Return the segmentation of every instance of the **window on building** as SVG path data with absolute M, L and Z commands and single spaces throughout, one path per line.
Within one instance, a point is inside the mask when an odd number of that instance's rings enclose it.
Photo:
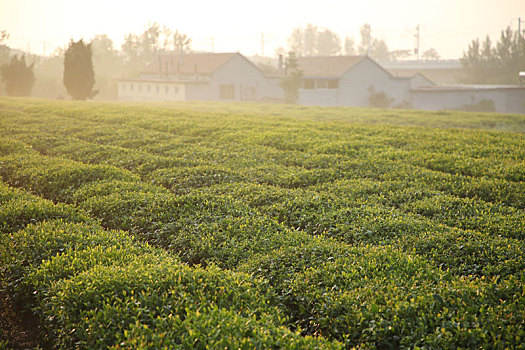
M 158 94 L 160 89 L 158 85 L 156 87 L 156 93 Z
M 168 94 L 169 92 L 169 87 L 167 86 L 165 86 L 165 93 Z
M 173 88 L 175 94 L 178 94 L 178 88 L 179 87 L 175 86 Z
M 320 80 L 316 80 L 316 88 L 319 89 L 327 89 L 328 87 L 328 80 L 324 79 Z
M 125 91 L 126 90 L 126 86 L 123 82 L 121 85 L 122 86 L 122 90 Z
M 223 99 L 234 99 L 235 97 L 235 92 L 234 85 L 232 84 L 228 84 L 226 85 L 220 85 L 220 98 Z
M 150 92 L 151 90 L 151 86 L 149 85 L 147 85 L 147 91 Z
M 304 79 L 303 88 L 306 89 L 314 89 L 315 87 L 315 80 L 311 79 Z
M 251 86 L 247 87 L 243 87 L 243 99 L 254 99 L 255 97 L 255 87 Z
M 138 90 L 141 91 L 142 91 L 142 84 L 138 84 Z
M 133 91 L 134 87 L 134 85 L 132 84 L 130 84 L 130 91 Z
M 328 88 L 331 89 L 338 89 L 339 87 L 339 80 L 329 80 L 328 83 Z

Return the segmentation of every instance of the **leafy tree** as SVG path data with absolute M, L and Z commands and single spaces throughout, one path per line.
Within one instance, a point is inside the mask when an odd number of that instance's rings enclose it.
M 9 56 L 10 50 L 8 46 L 3 43 L 9 38 L 9 34 L 4 30 L 5 31 L 0 31 L 0 65 L 9 61 Z
M 175 31 L 172 38 L 173 42 L 174 50 L 178 52 L 189 52 L 191 49 L 191 44 L 192 40 L 188 35 Z
M 296 52 L 298 56 L 323 56 L 336 55 L 341 52 L 341 41 L 338 35 L 327 29 L 320 30 L 319 28 L 311 24 L 307 24 L 306 28 L 295 28 L 287 41 L 290 52 Z
M 97 86 L 100 90 L 99 94 L 97 94 L 97 98 L 110 99 L 116 99 L 117 93 L 116 79 L 121 75 L 121 71 L 123 64 L 122 58 L 114 47 L 113 42 L 107 35 L 104 34 L 100 35 L 96 35 L 90 42 L 92 50 L 92 57 L 93 65 L 97 68 L 95 76 Z
M 432 48 L 431 48 L 427 50 L 422 54 L 422 58 L 425 60 L 439 60 L 440 58 L 440 56 L 436 49 Z
M 307 24 L 306 28 L 303 30 L 304 40 L 304 45 L 303 52 L 305 56 L 315 56 L 317 53 L 317 46 L 316 48 L 317 43 L 318 29 L 317 27 L 311 24 Z
M 34 63 L 27 65 L 25 60 L 25 56 L 22 56 L 19 60 L 18 56 L 13 56 L 8 64 L 3 64 L 0 68 L 2 79 L 5 83 L 5 87 L 6 91 L 9 96 L 29 96 L 35 80 L 33 71 Z
M 488 36 L 482 43 L 479 39 L 472 40 L 467 49 L 463 54 L 461 61 L 464 73 L 463 82 L 470 83 L 483 83 L 516 84 L 518 81 L 518 71 L 525 71 L 525 39 L 517 31 L 515 32 L 509 27 L 502 31 L 498 42 L 494 46 Z
M 121 48 L 124 55 L 124 76 L 129 77 L 136 77 L 142 68 L 157 58 L 159 54 L 166 53 L 172 50 L 179 52 L 182 48 L 183 53 L 190 51 L 191 39 L 188 35 L 176 31 L 174 32 L 165 26 L 161 28 L 160 24 L 154 23 L 149 25 L 141 35 L 131 34 L 127 34 Z
M 268 62 L 258 62 L 256 65 L 262 72 L 268 75 L 278 74 L 279 72 L 278 68 L 276 67 L 272 64 Z
M 340 53 L 341 49 L 341 41 L 339 37 L 334 33 L 327 29 L 318 32 L 317 35 L 316 54 L 321 55 L 327 56 L 336 55 Z
M 389 97 L 386 93 L 382 91 L 378 92 L 375 91 L 375 86 L 371 85 L 368 90 L 370 94 L 368 100 L 370 106 L 378 108 L 389 108 L 392 104 L 394 101 L 394 99 Z
M 285 100 L 286 103 L 297 103 L 298 97 L 298 91 L 302 84 L 302 80 L 303 72 L 299 68 L 295 54 L 294 52 L 289 52 L 285 62 L 285 76 L 281 79 L 280 85 L 284 92 Z
M 358 51 L 360 55 L 370 55 L 371 57 L 372 45 L 371 26 L 367 23 L 366 23 L 360 28 L 361 42 L 358 48 Z
M 355 42 L 353 38 L 347 36 L 345 39 L 344 50 L 346 55 L 356 55 L 357 53 L 356 49 L 355 48 Z
M 288 48 L 292 51 L 290 52 L 294 52 L 299 56 L 304 56 L 303 52 L 304 44 L 304 36 L 303 29 L 299 28 L 295 28 L 290 36 L 287 40 Z
M 82 39 L 77 42 L 71 41 L 68 48 L 65 53 L 63 82 L 69 94 L 76 100 L 84 100 L 93 98 L 98 92 L 93 89 L 95 83 L 95 79 L 92 58 L 92 51 L 91 44 L 85 44 Z
M 361 42 L 358 48 L 358 53 L 361 55 L 368 55 L 373 58 L 379 60 L 389 60 L 390 57 L 387 45 L 385 41 L 376 39 L 372 37 L 371 28 L 370 24 L 367 23 L 362 26 L 360 30 L 361 38 Z

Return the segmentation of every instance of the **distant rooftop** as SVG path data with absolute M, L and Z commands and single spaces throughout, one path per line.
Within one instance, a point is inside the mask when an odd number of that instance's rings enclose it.
M 145 68 L 141 73 L 145 75 L 158 75 L 159 73 L 171 75 L 177 74 L 188 75 L 196 73 L 200 75 L 211 75 L 215 70 L 235 56 L 236 55 L 241 55 L 237 53 L 184 53 L 182 54 L 174 53 L 161 55 L 147 66 Z
M 447 70 L 454 69 L 461 69 L 462 65 L 459 59 L 457 60 L 423 60 L 415 61 L 417 60 L 405 61 L 381 62 L 381 64 L 385 69 L 390 70 L 403 70 L 401 69 L 410 70 L 438 70 L 443 69 Z
M 303 72 L 303 77 L 314 77 L 337 78 L 364 58 L 366 56 L 326 56 L 320 57 L 314 56 L 312 57 L 301 57 L 297 58 L 297 62 L 300 68 Z
M 464 85 L 460 85 L 438 86 L 423 86 L 416 89 L 419 91 L 453 91 L 484 90 L 490 90 L 511 89 L 525 89 L 525 87 L 521 87 L 517 85 L 496 85 L 476 84 L 470 85 L 462 84 Z

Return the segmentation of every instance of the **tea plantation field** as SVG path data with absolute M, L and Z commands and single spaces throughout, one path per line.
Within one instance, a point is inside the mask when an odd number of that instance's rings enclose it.
M 89 103 L 0 98 L 0 293 L 18 314 L 35 317 L 34 338 L 41 347 L 111 349 L 165 348 L 318 349 L 371 348 L 500 349 L 525 347 L 525 116 L 511 115 L 213 103 L 150 104 Z M 0 347 L 17 346 L 5 319 L 0 324 Z

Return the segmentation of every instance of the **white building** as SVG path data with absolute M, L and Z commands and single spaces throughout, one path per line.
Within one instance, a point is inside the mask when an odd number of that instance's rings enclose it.
M 454 86 L 439 86 L 421 87 L 411 91 L 412 97 L 411 101 L 414 108 L 428 110 L 456 110 L 473 108 L 477 105 L 480 106 L 484 104 L 493 107 L 495 112 L 506 113 L 525 113 L 525 88 L 517 86 L 477 85 L 458 85 Z
M 525 113 L 525 87 L 514 86 L 437 86 L 424 75 L 414 71 L 408 76 L 396 76 L 367 56 L 328 56 L 326 57 L 299 57 L 296 62 L 303 73 L 302 86 L 299 90 L 298 103 L 304 105 L 339 106 L 356 106 L 363 107 L 377 105 L 374 101 L 381 100 L 384 106 L 433 110 L 452 109 L 468 109 L 477 106 L 493 106 L 494 111 L 508 113 Z M 198 54 L 172 54 L 162 55 L 143 70 L 137 79 L 118 79 L 118 95 L 120 100 L 137 101 L 170 101 L 193 100 L 252 101 L 283 102 L 284 94 L 280 84 L 284 72 L 276 76 L 267 76 L 254 64 L 239 53 L 202 53 Z
M 197 54 L 170 54 L 162 55 L 143 70 L 138 79 L 118 79 L 118 94 L 119 100 L 136 101 L 166 101 L 199 100 L 250 101 L 264 100 L 272 97 L 272 93 L 268 91 L 268 80 L 261 70 L 239 53 L 201 53 Z
M 379 93 L 384 93 L 392 106 L 409 104 L 411 97 L 411 88 L 434 85 L 431 81 L 420 75 L 412 77 L 395 77 L 368 56 L 328 56 L 326 57 L 301 57 L 297 59 L 298 64 L 303 73 L 303 86 L 299 93 L 299 104 L 310 105 L 351 106 L 371 106 L 371 95 Z

